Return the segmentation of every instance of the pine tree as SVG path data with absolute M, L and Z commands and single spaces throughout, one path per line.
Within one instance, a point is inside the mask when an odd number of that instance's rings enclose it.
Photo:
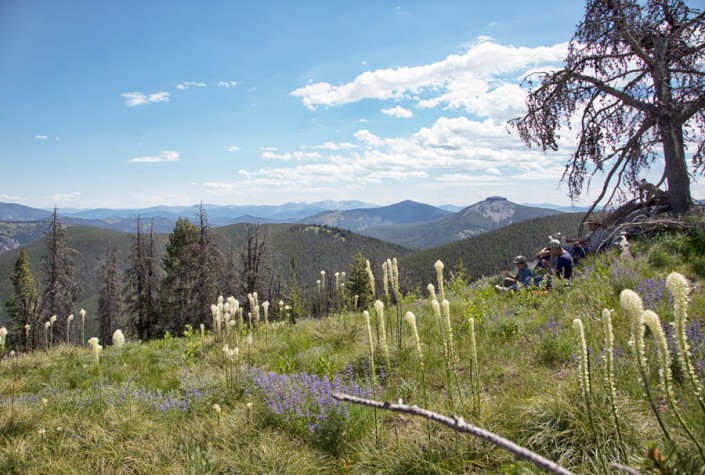
M 192 315 L 188 322 L 195 327 L 210 320 L 210 307 L 216 300 L 218 296 L 218 275 L 222 275 L 223 258 L 222 254 L 214 242 L 206 211 L 201 203 L 197 217 L 198 221 L 198 242 L 196 252 L 196 266 L 194 270 L 195 282 L 193 301 L 194 306 Z
M 198 265 L 198 251 L 200 235 L 198 228 L 186 218 L 178 218 L 173 230 L 167 239 L 165 255 L 162 261 L 165 275 L 160 287 L 160 325 L 162 329 L 173 333 L 181 330 L 187 324 L 196 320 L 197 316 L 197 307 L 194 303 L 195 289 L 197 278 L 196 269 Z
M 152 224 L 149 234 L 145 236 L 142 222 L 138 216 L 136 223 L 136 233 L 133 237 L 132 250 L 130 257 L 130 267 L 126 270 L 124 292 L 129 318 L 127 323 L 129 327 L 129 332 L 135 334 L 139 339 L 148 340 L 156 335 L 159 311 L 159 297 L 158 293 L 160 284 L 161 271 L 156 249 L 156 239 Z
M 15 266 L 15 270 L 10 278 L 14 291 L 11 297 L 5 304 L 10 317 L 9 342 L 21 341 L 26 352 L 36 347 L 35 338 L 40 322 L 40 296 L 37 289 L 36 280 L 31 270 L 27 254 L 22 250 Z
M 65 329 L 66 317 L 73 312 L 73 308 L 77 299 L 78 287 L 74 275 L 74 270 L 72 256 L 76 251 L 68 247 L 66 242 L 64 225 L 60 222 L 57 209 L 55 207 L 51 220 L 49 230 L 45 236 L 46 252 L 42 260 L 42 267 L 45 277 L 45 288 L 42 295 L 41 317 L 47 321 L 53 314 L 59 317 L 54 327 L 54 338 L 60 338 L 66 335 Z
M 122 302 L 121 295 L 122 291 L 121 276 L 117 246 L 114 244 L 108 246 L 106 253 L 106 258 L 102 266 L 102 277 L 103 285 L 100 291 L 98 312 L 99 322 L 99 336 L 101 341 L 106 342 L 110 342 L 114 331 L 121 328 L 123 322 L 120 320 L 122 315 Z
M 366 258 L 360 253 L 356 253 L 350 266 L 350 276 L 348 280 L 347 289 L 353 299 L 356 294 L 358 296 L 357 307 L 364 309 L 370 307 L 373 303 L 374 292 L 366 268 Z

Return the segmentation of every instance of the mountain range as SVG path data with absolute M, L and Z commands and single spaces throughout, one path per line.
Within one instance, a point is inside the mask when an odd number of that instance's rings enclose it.
M 518 205 L 503 198 L 495 196 L 456 211 L 408 200 L 388 206 L 377 206 L 357 201 L 324 201 L 313 203 L 288 203 L 277 206 L 231 206 L 203 205 L 212 228 L 246 222 L 268 224 L 280 222 L 313 224 L 340 228 L 412 248 L 427 248 L 472 236 L 527 219 L 558 213 L 556 210 Z M 198 210 L 196 206 L 160 206 L 140 209 L 122 209 L 60 210 L 61 221 L 70 226 L 78 225 L 101 228 L 130 233 L 134 232 L 137 216 L 159 233 L 170 233 L 178 217 L 194 218 Z M 42 234 L 51 212 L 12 203 L 0 203 L 0 254 L 32 241 Z M 452 209 L 452 204 L 444 207 Z

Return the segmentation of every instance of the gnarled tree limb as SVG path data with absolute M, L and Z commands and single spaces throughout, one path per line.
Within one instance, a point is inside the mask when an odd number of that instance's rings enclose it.
M 465 422 L 462 417 L 455 416 L 449 417 L 415 406 L 406 405 L 401 402 L 397 404 L 366 399 L 339 393 L 334 393 L 333 397 L 338 400 L 380 409 L 420 416 L 447 426 L 457 431 L 471 434 L 495 445 L 514 454 L 517 458 L 526 460 L 551 473 L 561 475 L 571 475 L 572 472 L 557 464 L 521 446 L 498 435 Z

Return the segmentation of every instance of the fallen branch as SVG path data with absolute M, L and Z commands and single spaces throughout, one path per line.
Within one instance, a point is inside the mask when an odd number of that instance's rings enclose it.
M 464 421 L 462 417 L 455 416 L 449 417 L 415 406 L 406 405 L 400 402 L 396 404 L 388 402 L 383 402 L 361 398 L 340 393 L 336 393 L 332 396 L 338 400 L 380 409 L 420 416 L 447 426 L 459 432 L 467 433 L 480 438 L 514 454 L 519 459 L 524 459 L 551 473 L 559 475 L 572 475 L 572 472 L 553 462 L 533 452 L 489 431 L 477 427 Z

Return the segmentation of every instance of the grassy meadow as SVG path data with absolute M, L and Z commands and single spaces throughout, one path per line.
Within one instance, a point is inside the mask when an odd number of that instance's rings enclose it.
M 67 474 L 348 473 L 370 474 L 542 473 L 539 469 L 488 443 L 416 417 L 337 402 L 330 395 L 335 392 L 418 405 L 446 415 L 457 414 L 469 422 L 522 445 L 576 473 L 618 473 L 611 462 L 634 467 L 641 473 L 705 473 L 701 446 L 705 440 L 705 409 L 696 394 L 693 377 L 702 384 L 705 374 L 705 262 L 702 230 L 632 243 L 632 260 L 608 253 L 582 261 L 569 289 L 559 284 L 549 292 L 496 293 L 497 276 L 469 284 L 449 277 L 449 268 L 444 269 L 443 295 L 438 281 L 432 281 L 439 305 L 433 303 L 429 292 L 407 295 L 381 311 L 369 308 L 369 327 L 363 313 L 339 309 L 323 319 L 258 323 L 250 327 L 237 318 L 218 329 L 209 313 L 203 316 L 208 330 L 190 329 L 149 342 L 128 341 L 122 346 L 55 346 L 31 355 L 10 347 L 0 363 L 0 474 Z M 655 331 L 646 329 L 643 348 L 645 364 L 640 366 L 631 343 L 632 317 L 619 301 L 624 289 L 632 289 L 660 318 L 671 360 L 666 361 Z M 691 280 L 686 332 L 693 374 L 683 367 L 672 322 L 677 318 L 676 301 L 666 286 L 666 277 L 677 271 Z M 614 340 L 611 350 L 603 311 L 610 308 Z M 575 318 L 581 320 L 586 344 L 582 348 Z M 672 398 L 663 393 L 661 374 L 672 375 L 666 382 Z M 414 313 L 418 342 L 407 318 L 407 311 Z

